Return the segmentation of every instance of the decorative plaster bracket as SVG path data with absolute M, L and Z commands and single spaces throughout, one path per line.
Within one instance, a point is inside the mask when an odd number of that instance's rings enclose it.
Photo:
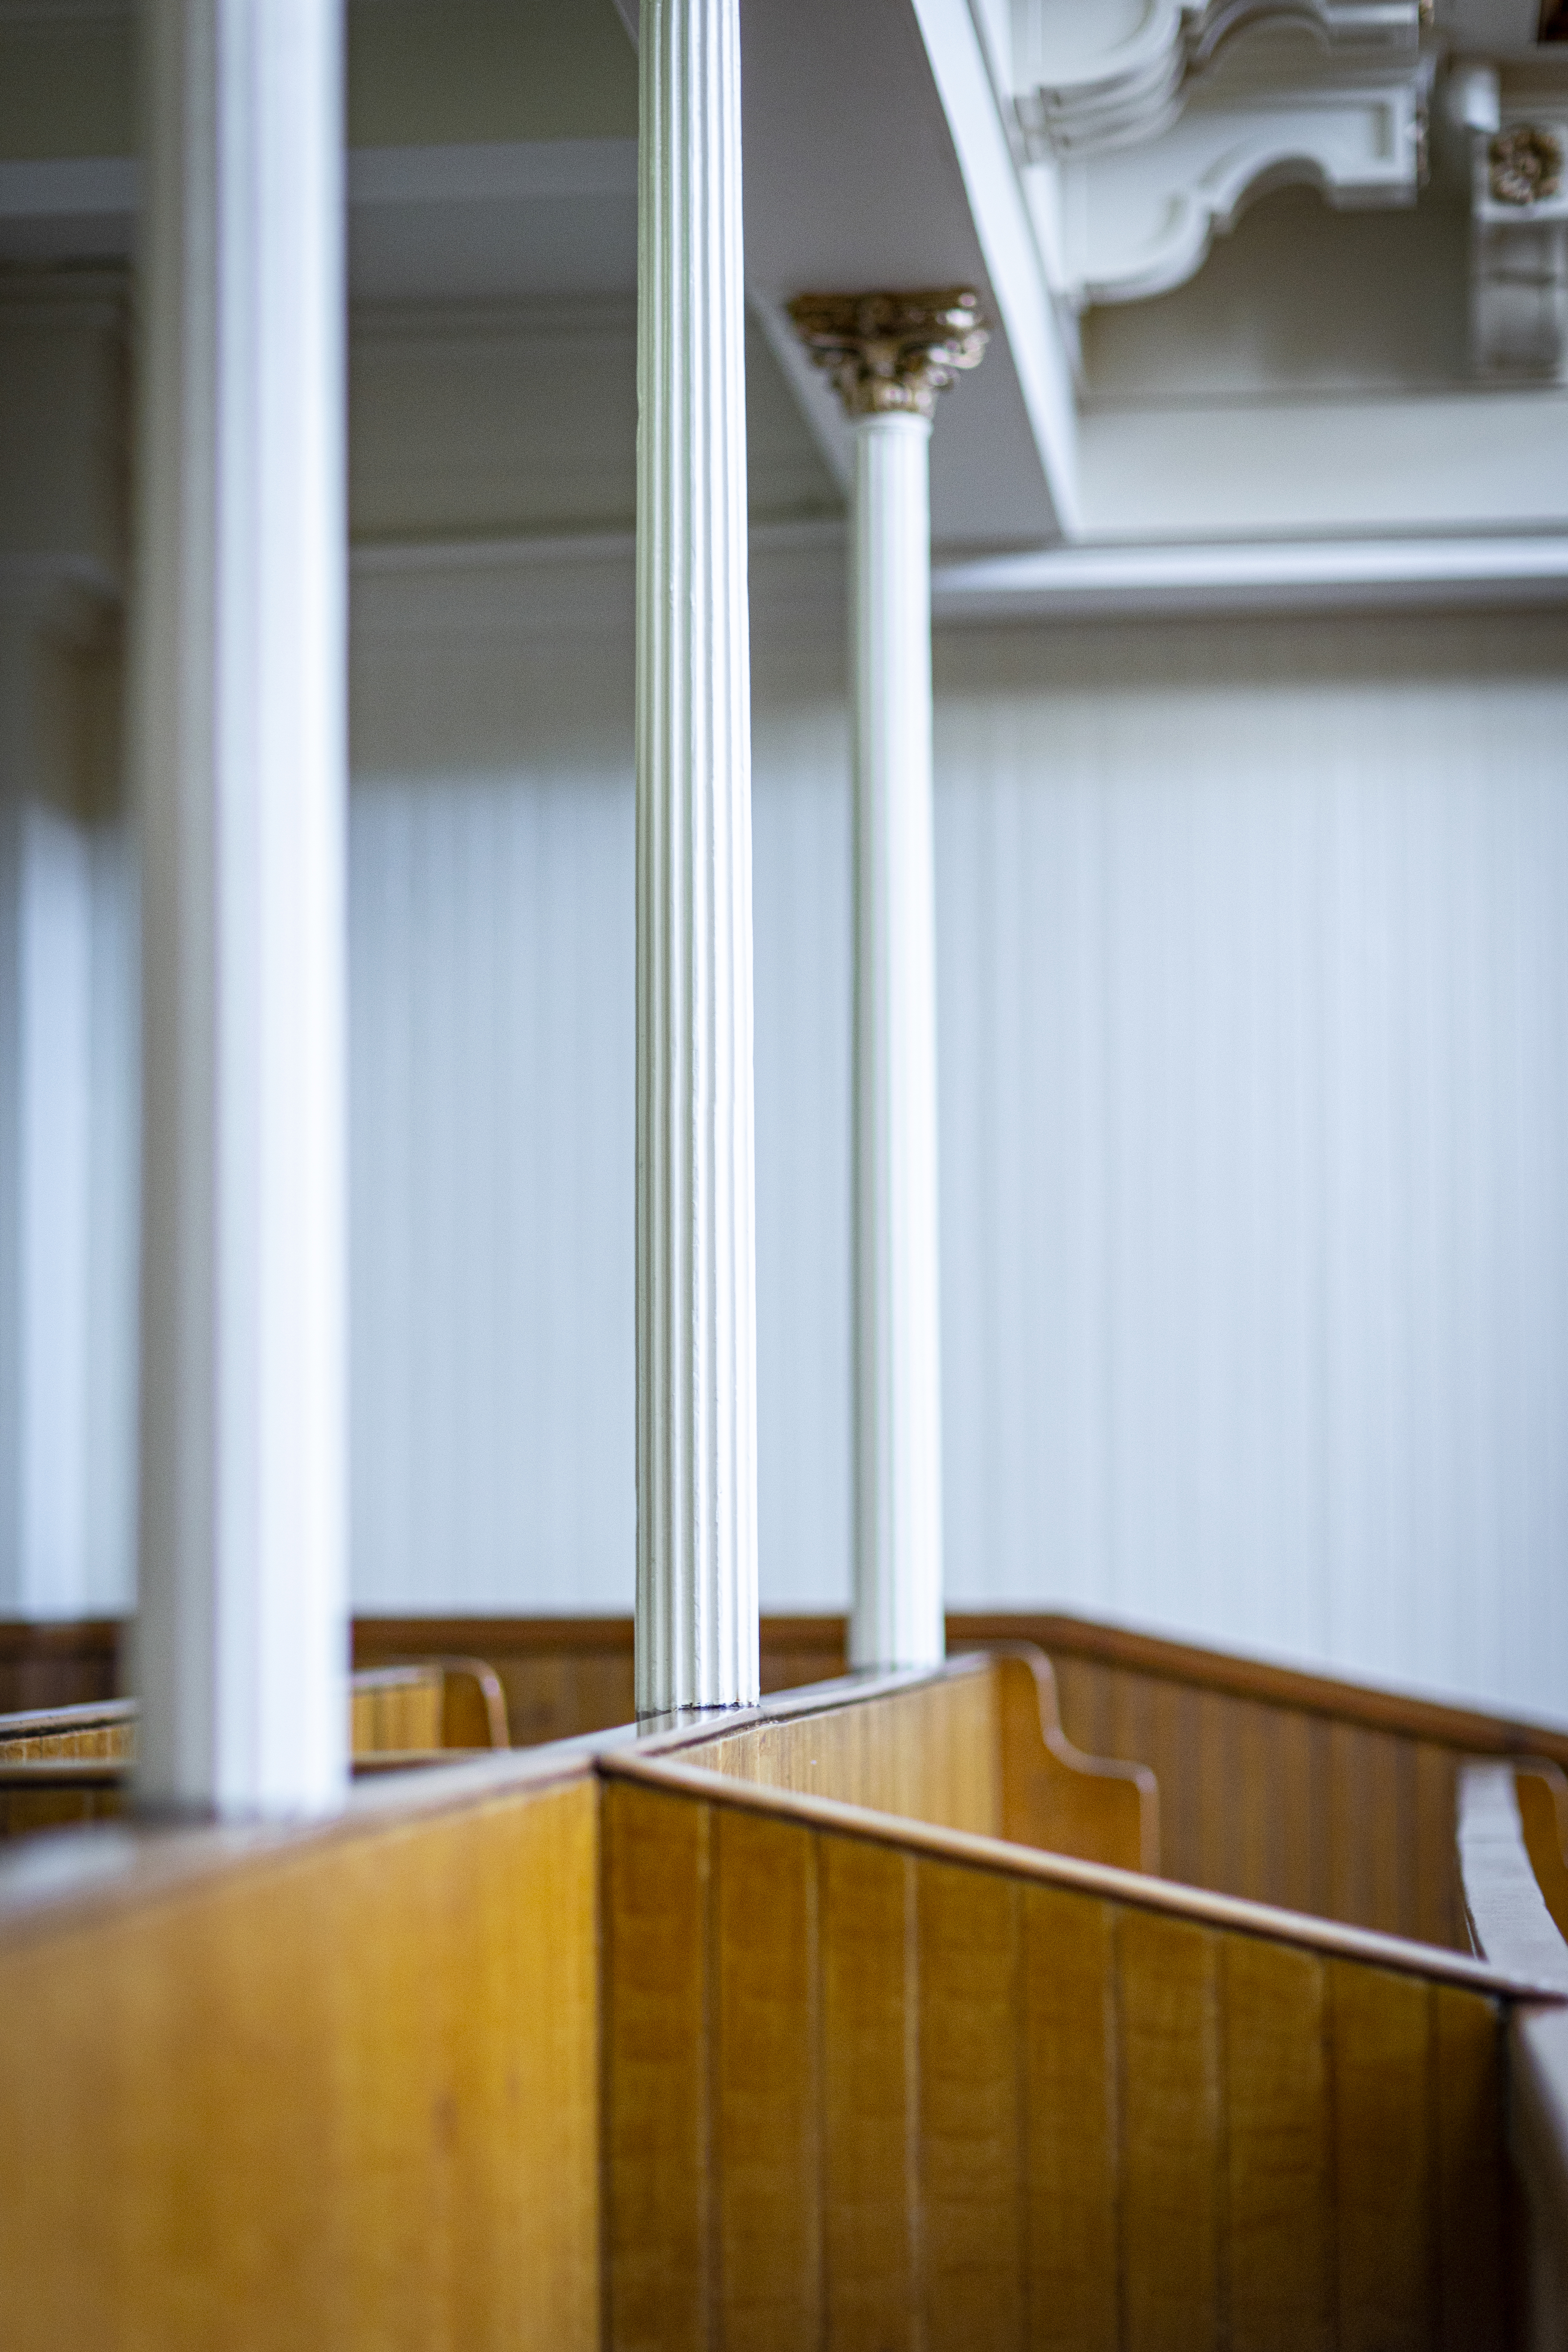
M 801 295 L 788 305 L 790 318 L 814 362 L 831 375 L 849 418 L 902 413 L 931 417 L 937 394 L 953 384 L 958 373 L 977 367 L 988 340 L 976 293 L 964 288 L 924 291 Z
M 1430 68 L 1419 63 L 1416 70 L 1265 94 L 1242 103 L 1194 104 L 1163 134 L 1141 146 L 1080 154 L 1025 173 L 1045 240 L 1057 255 L 1063 291 L 1076 306 L 1139 299 L 1168 291 L 1197 273 L 1216 234 L 1228 230 L 1248 201 L 1280 184 L 1316 184 L 1331 204 L 1345 209 L 1413 204 L 1423 170 L 1425 103 Z
M 1421 0 L 1145 0 L 1130 29 L 1121 12 L 1061 5 L 1057 0 L 1012 0 L 1013 85 L 1016 109 L 1032 161 L 1136 144 L 1158 136 L 1181 116 L 1193 81 L 1202 76 L 1236 35 L 1256 27 L 1281 27 L 1315 34 L 1334 58 L 1371 64 L 1413 60 L 1418 48 Z

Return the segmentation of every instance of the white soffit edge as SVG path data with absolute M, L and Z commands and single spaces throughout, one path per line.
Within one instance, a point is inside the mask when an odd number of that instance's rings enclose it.
M 750 299 L 830 463 L 841 476 L 845 453 L 829 388 L 800 361 L 783 311 L 802 291 L 974 286 L 996 331 L 983 366 L 941 399 L 932 446 L 932 532 L 937 542 L 1036 543 L 1076 523 L 1072 376 L 1010 143 L 966 0 L 742 0 L 747 268 Z

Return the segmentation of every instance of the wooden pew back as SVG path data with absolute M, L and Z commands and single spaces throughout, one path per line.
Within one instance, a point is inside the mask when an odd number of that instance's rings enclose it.
M 54 2352 L 68 2343 L 190 2352 L 422 2346 L 590 2348 L 598 2343 L 597 1788 L 589 1769 L 494 1790 L 484 1776 L 528 1769 L 505 1759 L 405 1781 L 395 1803 L 368 1791 L 339 1824 L 295 1833 L 184 1832 L 85 1833 L 48 1854 L 52 1878 L 75 1869 L 79 1892 L 29 1901 L 26 1888 L 45 1850 L 20 1846 L 0 1871 L 0 2338 L 8 2352 Z
M 287 1832 L 92 1832 L 0 1860 L 0 2337 L 11 2352 L 78 2342 L 250 2352 L 304 2344 L 578 2347 L 823 2346 L 1210 2346 L 1502 2344 L 1499 2004 L 1521 1987 L 1477 1963 L 1258 1911 L 1144 1877 L 826 1801 L 696 1765 L 690 1729 L 464 1764 L 358 1793 L 341 1821 Z M 795 1772 L 829 1730 L 853 1756 L 852 1734 L 818 1703 L 794 1727 Z M 990 1668 L 953 1672 L 957 1713 L 984 1706 Z
M 1472 1962 L 951 1832 L 933 1831 L 693 1768 L 689 1752 L 658 1760 L 622 1751 L 604 1757 L 607 2341 L 613 2346 L 1014 2347 L 1393 2346 L 1502 2347 L 1511 2341 L 1506 2274 L 1505 2157 L 1498 1982 Z
M 1147 1767 L 1089 1758 L 1077 1751 L 1060 1732 L 1051 1665 L 1039 1652 L 1016 1645 L 954 1663 L 936 1675 L 887 1678 L 868 1685 L 848 1680 L 772 1700 L 763 1719 L 735 1729 L 721 1727 L 681 1749 L 706 1768 L 759 1786 L 816 1795 L 942 1827 L 1008 1839 L 1131 1869 L 1159 1869 L 1158 1794 Z

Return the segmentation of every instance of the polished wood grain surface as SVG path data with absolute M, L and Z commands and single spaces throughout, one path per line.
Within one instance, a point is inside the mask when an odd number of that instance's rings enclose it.
M 1044 1654 L 1030 1645 L 990 1652 L 996 1684 L 1003 1798 L 1002 1834 L 1019 1843 L 1153 1873 L 1161 1868 L 1158 1785 L 1147 1765 L 1087 1756 L 1068 1739 L 1062 1728 L 1054 1672 Z
M 1502 2021 L 1547 1990 L 1541 1976 L 1047 1851 L 713 1769 L 714 1734 L 691 1725 L 561 1754 L 504 1755 L 385 1784 L 316 1831 L 131 1832 L 118 1843 L 62 1840 L 37 1875 L 23 1848 L 0 1874 L 0 2345 L 339 2345 L 910 2347 L 1072 2344 L 1091 2347 L 1507 2346 Z M 852 1770 L 909 1789 L 895 1717 L 923 1726 L 952 1811 L 984 1805 L 931 1709 L 996 1730 L 996 1668 L 976 1660 L 941 1676 L 801 1697 L 718 1736 L 754 1734 L 772 1771 L 820 1784 L 826 1737 Z M 1550 2137 L 1553 2078 L 1543 2063 L 1521 2080 Z
M 599 2343 L 596 1786 L 586 1771 L 576 1779 L 415 1815 L 374 1808 L 327 1831 L 253 1841 L 142 1834 L 126 1886 L 109 1874 L 101 1895 L 84 1858 L 76 1900 L 28 1903 L 26 1876 L 0 1890 L 0 2340 L 9 2352 L 56 2352 L 66 2343 L 160 2348 L 432 2346 L 590 2347 Z M 178 1868 L 184 1849 L 217 1857 Z
M 977 1659 L 952 1671 L 859 1697 L 849 1682 L 827 1692 L 821 1706 L 796 1709 L 731 1729 L 720 1728 L 681 1751 L 710 1770 L 765 1787 L 833 1798 L 867 1808 L 985 1835 L 1001 1835 L 1004 1811 L 1002 1740 L 998 1712 L 1000 1676 L 986 1661 Z
M 1508 1981 L 1472 1960 L 1195 1894 L 1148 1878 L 730 1780 L 682 1761 L 625 1751 L 601 1759 L 610 1845 L 637 1857 L 636 1924 L 606 1879 L 606 2051 L 631 2049 L 660 2082 L 659 2108 L 684 2118 L 679 2138 L 620 2130 L 610 2189 L 610 2343 L 658 2342 L 636 2286 L 643 2236 L 625 2216 L 679 2210 L 686 2255 L 663 2285 L 683 2296 L 680 2340 L 711 2347 L 781 2339 L 837 2346 L 1102 2345 L 1121 2351 L 1467 2343 L 1487 2352 L 1512 2342 L 1504 2280 L 1501 1998 Z M 691 1990 L 661 2018 L 623 1966 L 663 1919 Z M 795 2262 L 787 2290 L 751 2234 L 763 2208 Z M 725 2178 L 739 2115 L 767 2139 L 736 2183 Z M 731 2282 L 740 2249 L 754 2271 L 743 2310 Z

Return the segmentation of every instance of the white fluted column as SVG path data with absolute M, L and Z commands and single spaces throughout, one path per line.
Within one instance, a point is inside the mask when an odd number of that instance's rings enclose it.
M 315 1811 L 334 1801 L 345 1776 L 344 1051 L 345 556 L 341 8 L 338 0 L 147 0 L 142 13 L 150 154 L 142 222 L 140 562 L 137 587 L 137 751 L 143 886 L 144 1113 L 140 1590 L 135 1674 L 143 1705 L 137 1784 L 143 1803 L 239 1814 Z
M 958 289 L 935 294 L 803 297 L 791 308 L 813 355 L 832 371 L 855 425 L 851 603 L 853 628 L 855 936 L 853 1187 L 855 1555 L 848 1660 L 854 1668 L 917 1667 L 944 1655 L 930 576 L 929 446 L 936 392 L 980 358 L 984 341 L 973 296 Z
M 637 1567 L 636 1673 L 638 1714 L 753 1704 L 759 1690 L 758 1650 L 749 660 L 738 0 L 642 0 L 640 36 L 637 614 Z
M 856 1530 L 849 1656 L 853 1667 L 926 1664 L 943 1656 L 935 973 L 931 774 L 928 418 L 910 412 L 866 415 L 855 426 L 852 613 L 854 667 L 854 893 L 853 1299 Z

